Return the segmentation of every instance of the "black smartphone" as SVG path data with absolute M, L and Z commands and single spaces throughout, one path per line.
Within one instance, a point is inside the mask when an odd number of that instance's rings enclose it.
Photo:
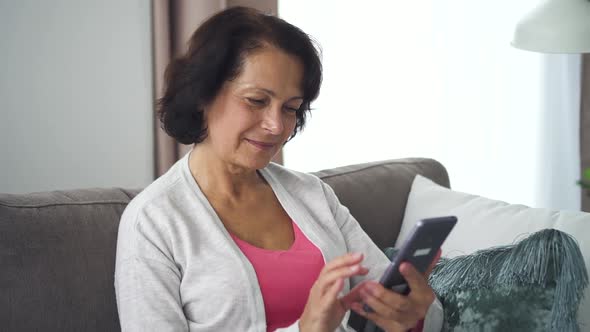
M 427 268 L 429 267 L 443 243 L 457 222 L 457 218 L 453 216 L 440 217 L 425 219 L 418 221 L 397 254 L 393 259 L 381 278 L 380 282 L 383 286 L 401 294 L 407 295 L 410 290 L 399 269 L 402 262 L 408 262 L 414 266 L 420 273 L 425 273 Z
M 418 221 L 400 249 L 397 254 L 393 259 L 381 278 L 380 282 L 383 286 L 403 295 L 406 295 L 411 291 L 405 280 L 399 271 L 399 267 L 402 262 L 408 262 L 414 266 L 420 273 L 425 273 L 427 268 L 429 267 L 443 243 L 457 222 L 456 216 L 444 216 L 446 217 L 429 218 Z M 352 311 L 348 325 L 358 331 L 373 331 L 374 325 L 363 317 Z M 365 304 L 363 307 L 365 311 L 372 312 L 371 308 Z

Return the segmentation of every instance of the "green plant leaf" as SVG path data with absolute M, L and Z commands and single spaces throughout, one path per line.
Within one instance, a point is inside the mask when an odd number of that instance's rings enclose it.
M 583 179 L 586 181 L 590 181 L 590 168 L 586 168 L 583 172 Z

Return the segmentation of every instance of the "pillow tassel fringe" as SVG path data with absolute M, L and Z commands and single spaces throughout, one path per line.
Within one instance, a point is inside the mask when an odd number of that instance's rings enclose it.
M 576 326 L 576 309 L 583 296 L 583 290 L 588 284 L 588 277 L 586 267 L 576 262 L 584 262 L 582 254 L 575 240 L 567 234 L 553 229 L 545 229 L 529 236 L 530 241 L 522 241 L 513 247 L 498 274 L 497 283 L 507 285 L 509 290 L 515 285 L 527 282 L 541 286 L 546 285 L 548 280 L 555 280 L 556 286 L 551 319 L 551 329 L 557 331 L 571 330 L 571 326 Z M 514 269 L 515 266 L 522 266 L 519 270 Z
M 431 286 L 440 298 L 444 298 L 463 289 L 486 289 L 499 287 L 510 292 L 511 286 L 527 284 L 546 286 L 553 282 L 555 289 L 550 330 L 555 331 L 579 331 L 576 319 L 577 313 L 575 311 L 583 297 L 583 290 L 588 286 L 588 275 L 585 265 L 578 262 L 584 262 L 582 254 L 575 240 L 569 235 L 554 229 L 546 229 L 533 234 L 525 240 L 513 245 L 495 247 L 478 251 L 470 255 L 460 256 L 450 259 L 442 258 L 431 273 L 429 280 Z

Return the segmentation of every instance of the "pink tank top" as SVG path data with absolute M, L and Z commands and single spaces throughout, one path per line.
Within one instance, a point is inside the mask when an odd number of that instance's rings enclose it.
M 301 231 L 293 221 L 294 241 L 289 250 L 267 250 L 252 245 L 231 234 L 235 242 L 254 267 L 263 298 L 266 317 L 267 331 L 273 331 L 279 328 L 288 326 L 295 322 L 301 315 L 308 298 L 309 292 L 325 263 L 320 251 Z

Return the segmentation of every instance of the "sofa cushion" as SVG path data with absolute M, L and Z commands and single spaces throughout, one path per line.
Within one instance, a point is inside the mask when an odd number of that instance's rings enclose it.
M 0 301 L 0 314 L 1 329 L 7 331 L 35 331 L 41 329 L 48 331 L 120 331 L 113 287 L 114 260 L 119 219 L 124 208 L 137 191 L 127 191 L 116 189 L 89 189 L 87 190 L 57 191 L 24 195 L 0 195 Z
M 470 194 L 458 192 L 445 188 L 422 176 L 416 176 L 411 188 L 399 237 L 396 243 L 396 247 L 405 239 L 413 226 L 420 219 L 445 215 L 454 215 L 458 217 L 458 222 L 442 247 L 443 257 L 452 258 L 460 255 L 471 254 L 478 250 L 496 246 L 513 244 L 534 232 L 548 228 L 560 230 L 572 236 L 580 247 L 586 267 L 590 267 L 590 213 L 575 211 L 553 211 L 545 209 L 533 208 L 522 205 L 514 205 Z M 586 288 L 584 297 L 578 311 L 578 321 L 583 330 L 590 328 L 590 289 Z

